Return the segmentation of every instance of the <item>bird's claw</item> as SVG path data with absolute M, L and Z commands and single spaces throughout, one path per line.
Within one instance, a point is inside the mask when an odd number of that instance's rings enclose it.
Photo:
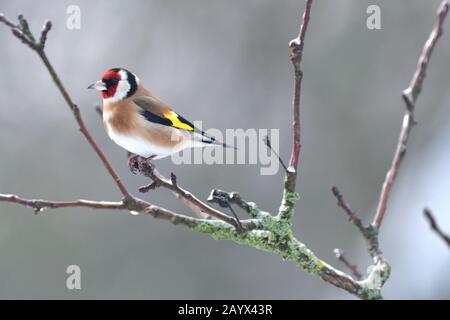
M 137 155 L 133 155 L 129 157 L 128 162 L 128 166 L 130 170 L 133 174 L 137 174 L 139 171 L 139 156 Z

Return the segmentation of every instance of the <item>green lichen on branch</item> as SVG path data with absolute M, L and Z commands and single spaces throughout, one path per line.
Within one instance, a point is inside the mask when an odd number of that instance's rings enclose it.
M 317 274 L 322 269 L 324 265 L 315 255 L 312 251 L 294 237 L 289 222 L 280 219 L 266 214 L 261 219 L 254 221 L 258 228 L 240 233 L 232 226 L 224 222 L 215 220 L 204 220 L 190 227 L 196 231 L 208 234 L 213 238 L 217 240 L 230 240 L 242 245 L 246 245 L 268 252 L 279 254 L 285 260 L 294 261 L 303 269 L 313 274 Z
M 280 206 L 278 215 L 279 219 L 285 220 L 290 222 L 292 218 L 294 213 L 294 209 L 297 202 L 299 201 L 300 197 L 299 193 L 295 192 L 291 192 L 286 189 L 284 189 L 281 204 Z
M 389 276 L 390 268 L 386 261 L 380 260 L 370 267 L 367 277 L 362 281 L 357 281 L 345 273 L 333 267 L 316 256 L 312 250 L 294 236 L 291 226 L 291 222 L 264 212 L 259 219 L 251 219 L 254 229 L 238 232 L 235 227 L 222 221 L 214 220 L 202 220 L 190 226 L 191 229 L 203 233 L 209 234 L 213 239 L 220 240 L 229 240 L 241 245 L 246 245 L 267 252 L 276 254 L 282 257 L 286 261 L 294 262 L 301 269 L 313 275 L 319 276 L 324 280 L 340 288 L 344 288 L 349 292 L 363 299 L 380 299 L 382 287 Z

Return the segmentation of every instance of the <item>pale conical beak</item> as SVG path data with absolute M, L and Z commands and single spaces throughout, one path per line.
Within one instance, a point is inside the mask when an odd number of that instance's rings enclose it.
M 103 91 L 107 89 L 104 83 L 100 80 L 94 83 L 89 86 L 88 85 L 88 89 L 94 89 L 99 91 Z

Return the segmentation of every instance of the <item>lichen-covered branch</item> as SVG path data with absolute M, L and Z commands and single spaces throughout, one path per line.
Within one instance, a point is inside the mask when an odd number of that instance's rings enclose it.
M 219 202 L 218 198 L 219 199 L 226 199 L 230 203 L 235 204 L 245 211 L 249 215 L 254 218 L 260 218 L 263 212 L 259 210 L 259 209 L 255 203 L 246 201 L 241 197 L 239 193 L 235 192 L 228 192 L 221 190 L 217 189 L 213 189 L 210 194 L 207 200 L 210 202 Z

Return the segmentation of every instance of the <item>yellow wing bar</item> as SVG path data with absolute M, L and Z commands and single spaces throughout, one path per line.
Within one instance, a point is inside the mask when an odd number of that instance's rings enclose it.
M 193 131 L 194 129 L 193 125 L 183 118 L 179 116 L 179 115 L 172 111 L 171 111 L 163 113 L 164 117 L 171 121 L 173 127 L 190 131 Z

